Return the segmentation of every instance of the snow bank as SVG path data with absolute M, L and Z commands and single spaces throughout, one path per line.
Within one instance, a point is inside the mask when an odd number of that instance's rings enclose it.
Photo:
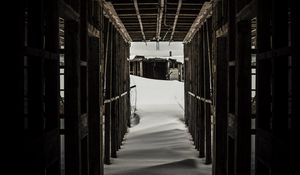
M 136 85 L 136 91 L 134 88 L 131 92 L 133 96 L 137 95 L 136 104 L 137 102 L 137 108 L 141 105 L 158 104 L 179 104 L 183 109 L 184 99 L 184 83 L 176 80 L 169 81 L 163 80 L 158 80 L 145 78 L 131 75 L 130 77 L 131 79 L 131 86 Z M 134 103 L 135 98 L 132 98 L 133 104 L 135 103 L 135 101 Z

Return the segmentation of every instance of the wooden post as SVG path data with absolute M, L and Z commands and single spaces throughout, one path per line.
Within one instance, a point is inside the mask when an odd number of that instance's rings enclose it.
M 111 72 L 112 74 L 111 81 L 112 97 L 116 97 L 118 95 L 117 92 L 117 76 L 116 71 L 117 67 L 116 56 L 116 43 L 119 41 L 116 41 L 116 29 L 114 28 L 112 28 L 112 36 L 111 41 L 112 47 L 111 49 L 112 53 Z M 117 144 L 116 146 L 117 132 L 117 115 L 116 100 L 113 100 L 111 103 L 111 157 L 116 158 L 117 156 L 116 150 Z
M 211 104 L 206 100 L 210 99 L 210 82 L 209 63 L 209 45 L 207 32 L 208 32 L 206 27 L 208 24 L 208 20 L 203 26 L 203 46 L 204 50 L 203 65 L 203 78 L 204 76 L 203 85 L 203 92 L 204 90 L 203 96 L 205 100 L 204 103 L 204 108 L 205 128 L 205 152 L 206 164 L 210 164 L 212 162 L 211 155 L 211 111 L 210 106 Z
M 237 124 L 236 123 L 235 156 L 235 174 L 239 175 L 250 174 L 251 157 L 251 20 L 239 22 L 237 28 L 237 36 L 236 40 L 237 44 L 236 51 L 236 88 L 236 111 L 235 115 Z
M 204 33 L 203 26 L 199 31 L 198 37 L 199 47 L 199 54 L 198 52 L 199 58 L 198 56 L 199 62 L 198 68 L 199 70 L 199 94 L 198 94 L 202 99 L 204 96 L 204 75 L 203 64 L 205 48 L 204 43 Z M 199 157 L 201 158 L 205 157 L 205 118 L 204 113 L 205 115 L 204 108 L 204 102 L 203 100 L 199 100 L 197 98 L 197 101 L 199 101 L 200 106 L 199 121 Z
M 100 175 L 101 168 L 100 167 L 100 149 L 103 147 L 100 144 L 100 138 L 101 140 L 100 131 L 100 95 L 101 95 L 99 90 L 100 86 L 100 80 L 99 76 L 100 68 L 100 57 L 99 38 L 93 37 L 89 38 L 90 45 L 89 49 L 88 66 L 88 124 L 89 128 L 88 132 L 89 150 L 89 175 Z
M 43 102 L 44 104 L 43 97 L 43 91 L 44 87 L 43 80 L 44 74 L 43 76 L 44 69 L 43 71 L 44 63 L 44 58 L 40 56 L 29 56 L 28 59 L 28 123 L 30 130 L 34 131 L 34 134 L 41 135 L 43 134 L 44 124 L 44 115 Z M 28 29 L 28 46 L 32 48 L 39 49 L 43 49 L 43 14 L 44 16 L 43 1 L 41 0 L 34 1 L 30 1 L 28 5 L 28 25 L 27 23 Z
M 111 98 L 111 27 L 112 27 L 108 20 L 105 20 L 107 25 L 105 25 L 105 29 L 107 33 L 107 34 L 105 37 L 105 58 L 106 56 L 105 61 L 105 84 L 104 82 L 105 90 L 105 99 L 110 100 Z M 111 122 L 110 118 L 111 116 L 111 104 L 110 102 L 105 104 L 105 143 L 104 162 L 106 164 L 110 164 L 110 147 L 111 130 L 110 132 Z
M 46 140 L 50 141 L 46 145 L 46 158 L 47 174 L 55 175 L 60 173 L 60 147 L 59 124 L 59 95 L 60 90 L 59 81 L 59 29 L 58 6 L 58 0 L 52 1 L 46 1 L 46 7 L 45 11 L 46 13 L 45 42 L 45 49 L 54 55 L 51 59 L 45 60 L 45 110 L 46 126 L 47 136 Z
M 100 103 L 100 175 L 104 175 L 104 98 L 105 100 L 104 93 L 104 82 L 105 76 L 104 78 L 105 55 L 104 48 L 105 50 L 104 41 L 104 35 L 105 29 L 104 31 L 102 27 L 102 31 L 100 33 L 100 75 L 99 79 L 100 87 L 99 89 L 100 93 L 99 99 Z M 103 8 L 101 5 L 99 11 L 100 15 L 100 25 L 103 27 L 105 25 L 104 21 Z
M 223 86 L 227 84 L 227 60 L 225 55 L 226 51 L 226 37 L 221 37 L 216 39 L 215 38 L 216 54 L 215 58 L 216 68 L 216 78 L 214 84 L 216 88 L 215 91 L 216 102 L 215 107 L 216 112 L 215 116 L 214 135 L 214 158 L 213 169 L 214 175 L 222 175 L 226 174 L 227 148 L 227 97 L 223 94 L 227 94 L 227 86 Z
M 256 152 L 256 160 L 255 164 L 256 168 L 256 175 L 264 175 L 270 172 L 267 166 L 266 166 L 270 159 L 269 155 L 271 154 L 271 143 L 268 134 L 269 129 L 270 131 L 270 122 L 271 110 L 270 106 L 271 92 L 270 84 L 271 84 L 270 78 L 271 74 L 271 63 L 269 59 L 261 60 L 257 57 L 256 70 L 256 140 L 256 144 L 255 148 Z M 270 17 L 271 11 L 270 7 L 271 1 L 257 1 L 257 6 L 258 10 L 257 15 L 257 48 L 258 54 L 263 53 L 271 49 L 270 43 L 271 35 L 269 27 L 270 27 Z M 264 147 L 269 149 L 259 149 Z
M 27 103 L 25 103 L 24 99 L 24 89 L 25 91 L 24 82 L 26 81 L 24 77 L 24 52 L 25 17 L 24 13 L 25 9 L 25 1 L 20 1 L 16 2 L 10 2 L 4 6 L 9 9 L 14 9 L 14 15 L 7 19 L 13 23 L 7 29 L 8 33 L 5 33 L 10 36 L 9 40 L 12 42 L 7 42 L 3 48 L 14 49 L 14 51 L 10 53 L 9 59 L 4 59 L 3 65 L 9 66 L 9 70 L 10 74 L 4 74 L 2 81 L 7 84 L 2 91 L 2 100 L 5 101 L 4 106 L 2 109 L 3 114 L 8 114 L 13 117 L 5 117 L 6 126 L 9 126 L 10 130 L 13 130 L 17 132 L 11 132 L 4 138 L 10 138 L 10 140 L 5 142 L 8 144 L 4 144 L 4 149 L 13 145 L 18 149 L 13 149 L 8 155 L 3 157 L 7 161 L 6 165 L 2 171 L 8 170 L 10 173 L 15 174 L 20 170 L 14 166 L 23 164 L 24 168 L 24 174 L 30 174 L 33 172 L 27 171 L 30 169 L 24 165 L 24 161 L 27 162 L 32 158 L 28 156 L 27 151 L 28 151 L 24 145 L 23 149 L 19 149 L 26 139 L 28 127 L 26 126 L 27 120 L 27 115 L 26 111 L 24 107 Z M 21 155 L 24 155 L 23 159 L 17 159 L 15 158 Z M 14 142 L 9 142 L 12 140 Z
M 80 109 L 80 77 L 79 38 L 79 26 L 78 22 L 74 21 L 65 21 L 65 128 L 66 132 L 65 137 L 65 171 L 66 175 L 81 175 L 81 141 L 80 128 L 79 126 L 81 110 Z
M 26 153 L 25 154 L 26 159 L 25 166 L 29 174 L 34 174 L 40 172 L 45 171 L 45 157 L 44 140 L 45 136 L 44 129 L 45 118 L 44 113 L 44 81 L 44 57 L 35 55 L 32 55 L 27 57 L 23 62 L 27 67 L 27 102 L 28 106 L 27 125 L 27 136 L 25 146 Z M 37 0 L 28 2 L 28 9 L 27 38 L 27 46 L 31 48 L 38 49 L 43 49 L 43 40 L 44 34 L 43 30 L 44 14 L 44 4 L 42 0 Z M 20 86 L 23 87 L 24 85 Z
M 291 120 L 292 122 L 290 132 L 291 130 L 291 137 L 293 141 L 290 145 L 289 152 L 292 157 L 290 157 L 291 164 L 289 169 L 291 173 L 296 171 L 298 169 L 298 165 L 297 161 L 292 161 L 296 159 L 297 155 L 298 154 L 292 154 L 298 151 L 299 153 L 299 143 L 296 139 L 300 129 L 299 128 L 300 121 L 298 116 L 300 116 L 299 101 L 300 97 L 299 93 L 300 86 L 299 88 L 299 83 L 297 83 L 300 73 L 299 60 L 300 54 L 299 35 L 299 29 L 300 31 L 299 23 L 299 19 L 300 16 L 299 11 L 299 5 L 300 4 L 295 1 L 291 1 L 291 35 L 292 57 L 292 79 L 291 77 L 292 85 L 292 89 L 291 87 L 292 95 L 292 102 L 291 106 L 292 110 L 291 115 Z
M 88 79 L 87 81 L 88 74 L 87 70 L 88 46 L 88 35 L 87 30 L 88 24 L 87 26 L 88 20 L 88 1 L 86 0 L 80 0 L 79 10 L 80 14 L 80 52 L 80 89 L 81 93 L 80 93 L 81 115 L 81 120 L 80 118 L 81 127 L 80 129 L 82 134 L 81 135 L 81 164 L 82 175 L 88 175 L 89 173 L 89 164 L 88 157 L 89 153 L 88 146 L 88 114 L 87 116 L 88 108 Z

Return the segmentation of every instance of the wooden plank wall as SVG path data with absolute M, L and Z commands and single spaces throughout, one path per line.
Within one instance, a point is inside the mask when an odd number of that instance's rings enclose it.
M 293 58 L 297 57 L 297 47 L 298 43 L 292 36 L 297 36 L 296 27 L 297 12 L 293 10 L 293 1 L 286 2 L 246 0 L 240 1 L 220 0 L 214 2 L 213 23 L 213 62 L 216 69 L 213 69 L 214 86 L 213 95 L 215 112 L 214 121 L 214 140 L 213 175 L 236 174 L 281 174 L 295 170 L 293 159 L 296 152 L 293 132 L 298 121 L 293 117 L 298 111 L 294 105 L 298 98 L 298 91 L 292 90 L 296 85 L 294 77 L 297 71 L 297 61 Z M 251 75 L 256 77 L 256 81 L 251 79 Z M 251 92 L 257 96 L 251 97 Z
M 216 65 L 214 71 L 215 85 L 214 100 L 215 109 L 214 124 L 214 153 L 213 157 L 214 161 L 213 170 L 213 175 L 236 174 L 251 174 L 251 20 L 256 16 L 252 9 L 257 1 L 240 1 L 220 0 L 214 2 L 213 23 L 213 27 L 215 31 L 213 47 L 215 52 L 213 60 Z
M 24 16 L 20 16 L 22 23 L 19 30 L 24 32 L 21 32 L 16 35 L 23 35 L 18 39 L 23 39 L 22 47 L 16 47 L 23 50 L 17 51 L 22 61 L 22 67 L 17 67 L 23 70 L 24 75 L 22 78 L 24 82 L 20 87 L 23 87 L 23 92 L 24 110 L 19 110 L 24 112 L 24 139 L 24 158 L 25 168 L 24 170 L 26 174 L 59 174 L 60 170 L 59 129 L 58 121 L 59 117 L 59 79 L 58 73 L 59 57 L 58 53 L 59 49 L 58 36 L 58 1 L 47 1 L 38 0 L 20 4 L 22 8 L 18 8 L 19 12 Z M 25 9 L 27 13 L 25 18 Z
M 206 165 L 212 163 L 211 146 L 211 139 L 212 125 L 211 120 L 212 116 L 211 107 L 212 100 L 211 99 L 212 95 L 211 94 L 212 87 L 211 86 L 211 73 L 210 69 L 212 66 L 210 61 L 212 52 L 212 21 L 210 17 L 202 26 L 189 43 L 185 43 L 184 47 L 185 69 L 185 122 L 188 127 L 193 139 L 196 148 L 199 152 L 199 158 L 205 158 Z
M 46 174 L 99 175 L 103 174 L 103 164 L 111 156 L 116 157 L 116 152 L 120 147 L 130 121 L 129 62 L 129 44 L 125 42 L 113 25 L 109 21 L 104 19 L 101 1 L 86 0 L 56 0 L 50 1 L 36 0 L 20 4 L 18 25 L 21 26 L 18 40 L 21 44 L 17 47 L 22 55 L 17 55 L 23 60 L 19 72 L 24 72 L 24 86 L 22 95 L 24 100 L 24 150 L 25 174 Z M 106 158 L 107 145 L 110 152 Z
M 104 91 L 105 95 L 105 135 L 105 143 L 104 164 L 111 164 L 110 157 L 117 158 L 117 152 L 121 147 L 124 136 L 127 132 L 127 127 L 130 126 L 130 117 L 131 113 L 130 108 L 130 99 L 129 66 L 129 44 L 124 41 L 121 36 L 109 21 L 106 18 L 104 24 L 104 30 L 106 34 L 104 39 L 105 45 L 105 73 L 106 77 L 105 82 L 105 87 Z
M 295 135 L 296 127 L 299 123 L 299 119 L 295 119 L 295 115 L 299 115 L 299 108 L 296 107 L 295 104 L 299 98 L 298 90 L 294 89 L 297 85 L 295 77 L 295 72 L 299 71 L 299 66 L 295 58 L 299 56 L 299 44 L 294 37 L 298 35 L 299 27 L 295 27 L 300 23 L 295 19 L 299 18 L 299 13 L 296 9 L 300 5 L 296 5 L 294 1 L 290 1 L 282 3 L 275 1 L 266 1 L 262 2 L 258 1 L 257 26 L 257 106 L 256 139 L 256 175 L 267 174 L 281 174 L 285 173 L 289 174 L 296 170 L 295 160 L 297 152 Z

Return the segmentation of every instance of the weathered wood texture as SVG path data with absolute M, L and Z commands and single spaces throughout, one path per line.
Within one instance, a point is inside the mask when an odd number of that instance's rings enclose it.
M 257 57 L 257 120 L 256 125 L 257 129 L 256 136 L 256 174 L 259 175 L 268 173 L 273 174 L 292 173 L 295 169 L 293 161 L 295 158 L 294 156 L 297 151 L 295 148 L 296 143 L 293 133 L 298 122 L 292 116 L 300 110 L 293 105 L 299 97 L 296 90 L 292 90 L 296 83 L 293 75 L 297 70 L 297 61 L 292 59 L 297 55 L 299 49 L 285 49 L 288 48 L 297 48 L 298 44 L 294 37 L 298 35 L 296 29 L 298 15 L 295 9 L 297 5 L 292 1 L 283 3 L 272 1 L 266 1 L 262 2 L 258 1 L 257 28 L 257 49 L 259 57 Z M 267 11 L 265 7 L 269 7 Z
M 212 67 L 211 54 L 212 43 L 211 40 L 212 33 L 211 26 L 212 24 L 211 19 L 208 19 L 195 35 L 191 42 L 184 45 L 185 71 L 185 122 L 188 127 L 193 139 L 196 148 L 199 152 L 199 157 L 201 158 L 205 157 L 206 163 L 209 164 L 212 162 L 211 147 L 211 124 L 212 126 L 211 119 L 211 102 L 212 104 L 211 95 L 211 80 L 210 67 Z
M 19 57 L 22 61 L 22 65 L 17 65 L 23 73 L 23 84 L 18 87 L 23 89 L 22 95 L 24 99 L 24 110 L 19 110 L 24 112 L 24 152 L 25 174 L 59 174 L 60 170 L 59 163 L 60 158 L 59 145 L 58 106 L 59 102 L 58 63 L 58 18 L 57 1 L 45 2 L 40 0 L 32 1 L 25 4 L 21 3 L 17 13 L 21 13 L 20 19 L 23 20 L 23 24 L 19 24 L 20 32 L 16 35 L 20 37 L 18 41 L 23 40 L 16 49 L 23 49 L 18 51 Z M 25 46 L 29 50 L 37 50 L 41 53 L 47 53 L 53 55 L 50 57 L 41 54 L 36 54 L 33 52 L 25 52 Z M 26 25 L 24 25 L 25 16 L 24 15 L 26 9 Z

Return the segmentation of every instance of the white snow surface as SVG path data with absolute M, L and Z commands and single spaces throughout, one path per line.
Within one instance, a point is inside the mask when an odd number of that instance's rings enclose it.
M 174 81 L 169 81 L 148 79 L 135 76 L 131 76 L 131 85 L 136 85 L 137 97 L 137 113 L 140 118 L 140 123 L 130 129 L 124 140 L 120 150 L 117 152 L 118 158 L 112 159 L 110 165 L 105 165 L 105 175 L 192 175 L 211 175 L 211 165 L 204 165 L 204 159 L 198 158 L 198 153 L 195 149 L 190 135 L 187 130 L 183 121 L 183 89 L 184 87 L 182 82 Z
M 138 95 L 137 96 L 137 105 L 138 109 L 140 105 L 148 105 L 169 104 L 180 104 L 181 108 L 183 108 L 184 100 L 184 83 L 176 80 L 167 81 L 165 80 L 159 80 L 144 78 L 138 76 L 133 76 L 132 74 L 130 80 L 131 86 L 136 85 L 136 89 L 131 90 L 132 96 Z M 132 100 L 132 104 L 134 104 L 134 98 L 130 100 Z

